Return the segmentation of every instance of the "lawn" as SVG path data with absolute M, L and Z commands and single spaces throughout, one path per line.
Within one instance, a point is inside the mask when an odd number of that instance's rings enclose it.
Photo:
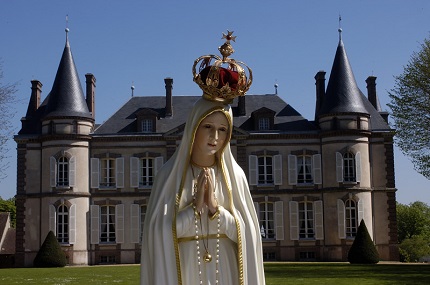
M 351 285 L 358 284 L 362 285 L 371 284 L 412 284 L 416 285 L 425 284 L 429 284 L 430 276 L 430 265 L 426 264 L 388 264 L 366 265 L 351 265 L 347 263 L 265 263 L 266 279 L 267 285 L 309 284 L 316 285 L 334 284 L 339 285 L 346 284 Z M 122 265 L 117 266 L 96 266 L 53 268 L 34 268 L 0 269 L 0 284 L 4 285 L 15 284 L 54 284 L 58 285 L 69 284 L 139 284 L 139 266 L 135 265 L 126 266 Z

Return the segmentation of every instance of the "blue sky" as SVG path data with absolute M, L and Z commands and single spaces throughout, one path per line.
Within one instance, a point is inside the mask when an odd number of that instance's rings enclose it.
M 62 1 L 46 0 L 32 1 L 2 1 L 0 12 L 0 52 L 5 82 L 18 84 L 16 115 L 11 119 L 17 132 L 20 127 L 20 118 L 25 115 L 30 94 L 31 80 L 36 79 L 43 83 L 42 100 L 48 94 L 52 87 L 65 42 L 66 15 L 68 15 L 69 41 L 83 87 L 86 73 L 93 73 L 97 79 L 96 100 L 96 123 L 102 123 L 131 97 L 131 85 L 135 86 L 134 96 L 165 95 L 164 77 L 174 78 L 173 95 L 198 95 L 202 92 L 192 81 L 191 68 L 194 60 L 201 55 L 218 53 L 217 47 L 222 44 L 222 32 L 233 31 L 237 38 L 233 46 L 237 52 L 231 57 L 246 62 L 253 70 L 254 82 L 248 94 L 263 94 L 274 93 L 274 83 L 278 84 L 278 94 L 309 120 L 313 120 L 315 107 L 315 74 L 320 70 L 327 71 L 327 81 L 338 42 L 339 13 L 341 17 L 342 37 L 359 88 L 367 94 L 365 79 L 370 75 L 377 76 L 377 92 L 383 109 L 390 111 L 386 105 L 389 101 L 388 93 L 394 86 L 394 76 L 401 74 L 411 55 L 430 34 L 430 0 L 401 1 L 397 0 L 316 1 L 294 1 L 278 0 L 196 1 L 186 0 L 142 1 L 76 0 Z M 430 204 L 430 181 L 414 171 L 412 163 L 396 147 L 395 154 L 397 201 L 407 204 L 418 200 Z M 8 177 L 1 182 L 0 197 L 11 198 L 16 192 L 16 144 L 12 139 L 10 144 Z

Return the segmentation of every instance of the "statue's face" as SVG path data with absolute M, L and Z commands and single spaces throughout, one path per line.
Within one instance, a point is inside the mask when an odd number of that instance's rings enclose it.
M 225 115 L 221 112 L 215 112 L 205 118 L 200 124 L 196 131 L 196 133 L 193 148 L 193 155 L 206 156 L 213 155 L 224 146 L 226 140 L 229 132 L 229 128 L 228 121 Z

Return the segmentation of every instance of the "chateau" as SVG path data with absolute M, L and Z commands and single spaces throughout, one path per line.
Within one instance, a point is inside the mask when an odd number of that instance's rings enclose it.
M 265 259 L 281 261 L 346 261 L 360 221 L 364 220 L 382 260 L 398 260 L 393 140 L 394 132 L 388 125 L 388 113 L 382 111 L 376 92 L 376 77 L 371 76 L 366 79 L 367 96 L 362 93 L 355 80 L 341 36 L 326 86 L 326 72 L 320 71 L 315 74 L 316 93 L 314 118 L 307 120 L 276 94 L 265 95 L 251 94 L 238 98 L 232 103 L 234 114 L 234 127 L 231 147 L 236 159 L 246 173 L 259 218 Z M 96 125 L 96 79 L 93 74 L 87 73 L 84 93 L 72 55 L 68 38 L 52 88 L 47 97 L 41 100 L 42 82 L 31 80 L 31 92 L 27 112 L 22 119 L 22 128 L 14 138 L 17 144 L 17 190 L 16 267 L 30 267 L 48 232 L 53 230 L 67 257 L 69 265 L 122 264 L 139 263 L 143 223 L 153 180 L 158 170 L 172 155 L 181 139 L 186 118 L 194 102 L 202 95 L 188 96 L 176 96 L 172 94 L 173 78 L 164 78 L 165 96 L 133 96 L 101 125 Z

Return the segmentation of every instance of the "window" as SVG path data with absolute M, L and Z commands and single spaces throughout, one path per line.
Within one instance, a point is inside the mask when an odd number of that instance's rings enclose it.
M 261 237 L 262 237 L 263 241 L 284 240 L 284 228 L 283 201 L 276 201 L 276 199 L 266 196 L 264 197 L 257 198 L 257 200 L 254 204 L 258 217 Z
M 313 183 L 312 174 L 312 157 L 307 155 L 297 156 L 297 166 L 298 172 L 297 183 L 300 184 L 309 184 Z
M 350 238 L 354 238 L 356 236 L 359 223 L 364 217 L 365 213 L 364 204 L 362 200 L 360 200 L 351 193 L 350 193 L 348 198 L 342 199 L 337 200 L 338 231 L 338 235 L 340 239 Z M 370 234 L 371 229 L 368 229 Z
M 116 257 L 113 255 L 108 256 L 104 255 L 103 255 L 99 257 L 101 258 L 100 259 L 99 264 L 116 264 Z
M 277 152 L 260 151 L 262 152 L 258 152 L 258 155 L 249 155 L 249 184 L 252 185 L 266 186 L 269 185 L 282 185 L 282 156 L 278 154 L 271 154 Z
M 58 242 L 62 244 L 67 243 L 69 243 L 69 212 L 67 207 L 63 204 L 62 204 L 58 207 L 57 216 L 57 230 L 56 234 Z
M 91 188 L 103 188 L 107 189 L 118 188 L 124 188 L 124 158 L 117 154 L 103 154 L 98 156 L 102 158 L 91 158 Z
M 54 188 L 58 187 L 59 188 L 66 188 L 75 186 L 75 174 L 76 168 L 75 157 L 71 156 L 69 153 L 61 152 L 63 154 L 50 157 L 50 186 Z
M 357 152 L 355 155 L 351 152 L 347 152 L 343 154 L 336 151 L 336 172 L 337 182 L 352 183 L 357 183 L 361 181 L 361 153 Z
M 313 239 L 315 235 L 314 228 L 314 218 L 313 203 L 304 201 L 299 203 L 299 227 L 300 225 L 299 234 L 300 239 Z
M 58 161 L 58 170 L 57 185 L 60 186 L 68 186 L 69 184 L 69 171 L 68 173 L 69 164 L 68 160 L 66 157 L 62 156 Z
M 305 196 L 302 201 L 289 201 L 290 227 L 290 240 L 309 239 L 322 240 L 324 239 L 323 220 L 323 205 L 322 200 L 317 200 L 313 197 L 309 197 Z
M 345 202 L 345 206 L 346 230 L 346 237 L 355 237 L 357 232 L 357 212 L 356 203 L 353 199 L 349 199 Z
M 273 173 L 272 156 L 262 156 L 258 157 L 258 184 L 273 184 Z
M 102 201 L 95 201 L 96 204 L 102 204 L 100 205 L 91 205 L 90 208 L 91 232 L 91 244 L 108 243 L 115 243 L 120 244 L 124 242 L 124 204 L 120 204 L 119 201 L 106 200 Z
M 49 230 L 53 232 L 56 236 L 59 243 L 62 244 L 75 244 L 76 240 L 76 205 L 72 204 L 68 201 L 63 199 L 53 204 L 48 206 L 49 214 Z
M 100 209 L 100 242 L 103 243 L 113 243 L 116 241 L 115 236 L 115 206 L 101 206 Z
M 322 183 L 321 162 L 321 154 L 311 154 L 317 151 L 309 151 L 298 151 L 293 153 L 302 153 L 298 155 L 288 155 L 288 185 L 314 185 Z
M 130 158 L 130 186 L 134 188 L 150 188 L 154 181 L 156 174 L 163 164 L 164 158 L 157 153 L 144 152 L 146 153 L 136 154 Z
M 143 119 L 141 123 L 142 129 L 141 127 L 141 131 L 145 133 L 149 133 L 153 132 L 153 123 L 152 119 Z
M 258 119 L 258 129 L 261 130 L 269 130 L 270 128 L 270 122 L 269 118 L 266 117 L 262 117 Z
M 355 162 L 354 155 L 348 152 L 349 153 L 345 153 L 343 159 L 344 165 L 343 169 L 344 181 L 347 182 L 354 182 L 356 181 L 355 172 Z
M 274 203 L 270 202 L 263 202 L 258 204 L 260 209 L 259 208 L 260 214 L 259 212 L 260 220 L 260 232 L 263 239 L 273 239 L 275 238 L 274 217 Z
M 115 159 L 111 159 L 107 158 L 101 160 L 101 178 L 100 187 L 114 187 L 115 185 Z
M 154 174 L 154 159 L 150 158 L 141 158 L 140 161 L 140 171 L 139 186 L 144 187 L 152 186 L 153 182 Z

